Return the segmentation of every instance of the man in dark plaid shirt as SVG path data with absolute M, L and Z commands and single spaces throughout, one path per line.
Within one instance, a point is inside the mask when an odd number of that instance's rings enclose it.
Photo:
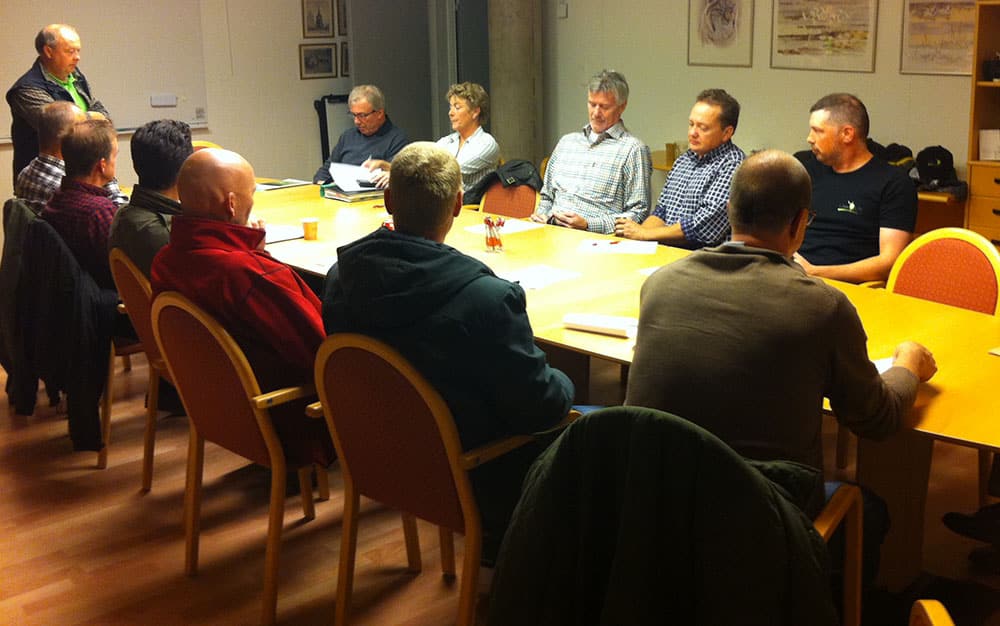
M 740 107 L 735 98 L 722 89 L 707 89 L 699 94 L 690 114 L 688 136 L 689 149 L 675 161 L 653 212 L 640 224 L 622 217 L 616 221 L 615 230 L 617 235 L 632 239 L 651 240 L 678 247 L 697 248 L 722 244 L 730 235 L 730 226 L 727 215 L 727 205 L 731 178 L 745 156 L 744 152 L 730 141 L 738 123 Z
M 51 199 L 41 215 L 61 236 L 84 270 L 88 272 L 101 287 L 115 289 L 108 262 L 108 237 L 112 220 L 117 209 L 103 187 L 115 177 L 118 144 L 115 130 L 109 121 L 92 119 L 76 123 L 63 140 L 62 147 L 66 170 L 61 188 Z
M 65 167 L 62 157 L 62 140 L 76 122 L 92 117 L 99 119 L 103 117 L 99 114 L 85 114 L 71 102 L 57 101 L 42 106 L 38 116 L 39 154 L 17 176 L 14 189 L 14 195 L 28 204 L 36 213 L 40 213 L 53 195 L 58 190 L 65 175 Z M 129 200 L 121 191 L 116 180 L 112 180 L 105 187 L 113 202 L 119 207 Z

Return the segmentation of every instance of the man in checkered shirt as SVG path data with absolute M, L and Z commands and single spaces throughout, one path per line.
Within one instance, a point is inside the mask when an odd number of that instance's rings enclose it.
M 730 226 L 727 215 L 730 181 L 746 154 L 731 141 L 738 123 L 740 105 L 730 94 L 720 89 L 707 89 L 699 94 L 690 114 L 688 136 L 689 149 L 676 160 L 665 184 L 653 213 L 642 222 L 624 217 L 616 220 L 615 233 L 628 239 L 653 240 L 669 245 L 694 249 L 721 244 L 730 236 Z
M 104 116 L 98 113 L 84 114 L 75 104 L 64 101 L 55 101 L 42 106 L 38 116 L 38 155 L 23 169 L 18 173 L 14 188 L 14 195 L 25 202 L 35 213 L 40 213 L 48 201 L 59 188 L 65 173 L 65 165 L 62 158 L 62 140 L 76 122 L 90 118 L 98 119 Z M 104 187 L 112 201 L 119 207 L 129 200 L 121 191 L 116 180 L 111 180 Z
M 629 88 L 624 76 L 613 70 L 604 70 L 591 79 L 588 86 L 589 124 L 582 129 L 562 137 L 551 155 L 545 174 L 539 205 L 532 217 L 533 221 L 608 234 L 614 232 L 615 218 L 624 217 L 637 221 L 643 220 L 649 213 L 651 160 L 648 147 L 625 129 L 621 116 L 627 105 Z

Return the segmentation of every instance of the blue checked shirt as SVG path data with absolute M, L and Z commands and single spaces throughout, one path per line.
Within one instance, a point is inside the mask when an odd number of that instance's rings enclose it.
M 589 231 L 608 234 L 613 233 L 616 217 L 626 217 L 641 223 L 649 214 L 651 159 L 649 149 L 643 142 L 629 133 L 621 121 L 596 137 L 588 124 L 582 131 L 568 134 L 561 138 L 550 158 L 546 171 L 537 213 L 549 217 L 553 211 L 574 211 L 586 219 Z
M 40 213 L 54 193 L 59 189 L 65 174 L 65 165 L 62 160 L 47 154 L 39 154 L 18 175 L 15 183 L 14 192 L 15 197 L 22 200 L 36 213 Z M 112 180 L 104 187 L 115 205 L 120 207 L 128 202 L 128 197 L 122 193 L 116 180 Z
M 687 240 L 694 247 L 712 246 L 724 242 L 731 231 L 727 215 L 727 206 L 731 178 L 745 156 L 744 152 L 733 143 L 727 141 L 700 158 L 691 149 L 678 157 L 671 170 L 652 214 L 668 225 L 679 224 Z
M 463 192 L 467 191 L 488 175 L 497 169 L 500 151 L 495 138 L 480 127 L 463 144 L 459 149 L 460 138 L 458 132 L 454 132 L 438 140 L 437 145 L 445 149 L 455 157 L 459 164 L 461 172 Z

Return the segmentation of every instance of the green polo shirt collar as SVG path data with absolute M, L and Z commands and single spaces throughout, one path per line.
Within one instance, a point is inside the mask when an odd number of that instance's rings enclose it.
M 87 112 L 88 108 L 86 101 L 77 90 L 75 86 L 76 79 L 74 74 L 70 74 L 65 81 L 59 79 L 43 68 L 43 73 L 47 80 L 49 80 L 63 87 L 72 98 L 74 102 L 82 111 Z

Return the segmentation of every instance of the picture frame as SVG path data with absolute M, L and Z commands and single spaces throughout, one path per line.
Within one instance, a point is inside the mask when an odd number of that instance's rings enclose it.
M 302 0 L 302 22 L 303 38 L 332 38 L 334 34 L 334 24 L 335 18 L 334 13 L 333 0 Z
M 337 6 L 337 32 L 339 36 L 348 36 L 347 19 L 347 0 L 336 0 Z
M 340 77 L 350 77 L 350 70 L 349 53 L 348 42 L 344 41 L 340 43 Z
M 821 2 L 804 3 L 800 0 L 773 0 L 771 53 L 770 67 L 777 69 L 796 69 L 872 73 L 875 69 L 875 59 L 878 7 L 878 0 L 825 0 Z
M 300 79 L 337 78 L 337 43 L 325 43 L 323 44 L 299 44 L 300 70 Z
M 688 23 L 688 50 L 687 65 L 692 66 L 702 65 L 709 66 L 752 67 L 753 39 L 754 0 L 689 0 Z
M 976 4 L 974 0 L 938 0 L 932 3 L 904 0 L 901 35 L 900 74 L 970 75 L 972 71 Z

